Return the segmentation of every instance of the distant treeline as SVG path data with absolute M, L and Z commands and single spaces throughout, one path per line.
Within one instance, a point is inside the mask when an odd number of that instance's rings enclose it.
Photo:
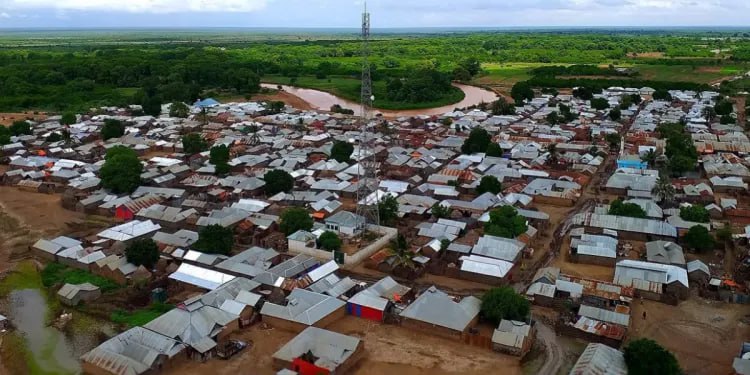
M 700 91 L 712 89 L 709 85 L 690 82 L 679 82 L 627 79 L 612 79 L 566 78 L 560 78 L 545 76 L 535 76 L 525 82 L 532 87 L 545 88 L 564 88 L 587 87 L 597 91 L 611 87 L 632 87 L 637 88 L 650 87 L 656 90 L 689 90 Z
M 621 71 L 616 69 L 613 67 L 601 67 L 594 65 L 573 65 L 569 66 L 545 66 L 533 69 L 531 72 L 532 75 L 537 76 L 551 77 L 560 76 L 630 76 L 634 74 L 628 70 Z

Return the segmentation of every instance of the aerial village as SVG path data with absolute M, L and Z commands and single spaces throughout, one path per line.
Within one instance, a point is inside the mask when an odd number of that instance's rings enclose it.
M 86 374 L 229 373 L 326 374 L 366 373 L 377 357 L 406 356 L 406 363 L 425 356 L 397 343 L 384 344 L 386 332 L 429 344 L 428 352 L 451 344 L 457 352 L 486 353 L 497 373 L 517 373 L 539 350 L 544 359 L 531 373 L 557 374 L 568 354 L 560 356 L 560 340 L 573 340 L 583 347 L 568 363 L 569 374 L 627 374 L 622 346 L 633 337 L 654 336 L 684 360 L 678 346 L 697 341 L 699 350 L 713 351 L 711 362 L 680 364 L 702 367 L 712 373 L 750 374 L 747 316 L 739 312 L 726 319 L 726 331 L 676 330 L 675 325 L 658 319 L 687 320 L 680 306 L 740 306 L 749 302 L 750 141 L 742 128 L 722 119 L 744 117 L 744 105 L 730 102 L 717 93 L 612 87 L 600 93 L 542 93 L 502 115 L 490 103 L 434 116 L 388 118 L 376 115 L 367 125 L 351 114 L 298 109 L 271 101 L 221 103 L 210 98 L 191 104 L 165 104 L 160 117 L 142 116 L 140 106 L 96 108 L 66 120 L 61 115 L 27 122 L 31 130 L 3 147 L 1 183 L 23 194 L 59 195 L 65 211 L 107 218 L 104 225 L 36 239 L 27 255 L 41 267 L 71 268 L 113 284 L 59 282 L 50 288 L 69 314 L 102 309 L 105 316 L 167 306 L 158 317 L 140 324 L 122 325 L 80 356 L 80 367 Z M 128 173 L 107 171 L 107 163 L 134 152 L 141 166 L 137 186 L 108 188 L 106 180 L 124 179 Z M 364 166 L 373 167 L 376 185 L 363 197 Z M 1 310 L 0 325 L 13 331 L 13 317 Z M 372 144 L 363 148 L 363 133 L 372 136 Z M 176 117 L 173 105 L 188 112 Z M 376 212 L 377 223 L 366 216 Z

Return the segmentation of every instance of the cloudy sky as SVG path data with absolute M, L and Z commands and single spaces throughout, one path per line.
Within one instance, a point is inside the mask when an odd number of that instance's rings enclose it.
M 373 28 L 401 27 L 503 27 L 574 26 L 750 26 L 750 0 L 371 0 L 368 5 L 373 15 Z M 363 0 L 0 0 L 0 28 L 53 27 L 93 28 L 110 27 L 357 27 Z

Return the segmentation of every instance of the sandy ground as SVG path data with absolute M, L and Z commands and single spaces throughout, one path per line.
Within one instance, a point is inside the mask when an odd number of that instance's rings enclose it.
M 519 361 L 513 357 L 501 355 L 485 349 L 477 348 L 395 326 L 377 324 L 363 319 L 347 316 L 326 329 L 363 339 L 366 352 L 365 356 L 358 364 L 353 373 L 365 375 L 420 374 L 434 374 L 438 375 L 459 374 L 477 375 L 490 373 L 501 375 L 521 375 Z M 252 349 L 244 352 L 228 361 L 214 360 L 202 364 L 184 363 L 165 374 L 170 375 L 187 373 L 199 375 L 247 374 L 262 375 L 276 374 L 272 367 L 272 354 L 294 337 L 294 333 L 273 329 L 264 329 L 261 324 L 239 333 L 236 338 L 254 342 Z
M 306 101 L 295 95 L 283 91 L 279 91 L 272 94 L 254 94 L 250 97 L 252 101 L 282 101 L 288 105 L 300 110 L 310 110 L 314 108 Z M 245 102 L 248 100 L 243 97 L 231 97 L 221 100 L 224 102 Z
M 659 58 L 664 57 L 664 53 L 662 52 L 647 52 L 643 53 L 639 53 L 633 54 L 636 56 L 634 57 L 643 58 Z
M 613 280 L 614 274 L 614 267 L 601 266 L 588 264 L 572 263 L 568 261 L 569 255 L 570 243 L 569 239 L 566 239 L 562 247 L 560 253 L 553 262 L 553 266 L 560 268 L 561 272 L 569 275 L 594 279 L 608 281 Z
M 750 338 L 750 326 L 739 321 L 750 314 L 750 310 L 747 306 L 709 301 L 700 298 L 693 294 L 688 301 L 681 302 L 679 306 L 673 306 L 651 301 L 637 302 L 633 304 L 631 331 L 629 332 L 630 340 L 645 337 L 653 339 L 674 353 L 686 374 L 696 375 L 727 374 L 732 373 L 731 366 L 733 358 L 738 353 L 741 343 Z M 647 313 L 645 321 L 642 317 L 644 309 Z
M 28 118 L 32 118 L 35 120 L 41 120 L 46 119 L 46 114 L 42 113 L 35 115 L 31 112 L 26 112 L 24 113 L 0 113 L 0 125 L 6 126 L 10 125 L 14 122 L 19 120 L 23 120 Z

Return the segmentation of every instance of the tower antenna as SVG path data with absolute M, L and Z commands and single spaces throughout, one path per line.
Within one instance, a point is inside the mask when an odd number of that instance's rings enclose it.
M 360 130 L 360 142 L 358 152 L 358 163 L 357 214 L 364 218 L 366 226 L 380 226 L 380 219 L 378 205 L 381 197 L 376 195 L 374 199 L 369 199 L 373 193 L 378 194 L 379 183 L 377 177 L 377 165 L 373 149 L 374 136 L 369 129 L 372 111 L 373 96 L 372 91 L 371 68 L 369 59 L 370 53 L 370 17 L 365 0 L 362 18 L 361 36 L 362 40 L 362 60 L 361 107 L 359 126 Z

